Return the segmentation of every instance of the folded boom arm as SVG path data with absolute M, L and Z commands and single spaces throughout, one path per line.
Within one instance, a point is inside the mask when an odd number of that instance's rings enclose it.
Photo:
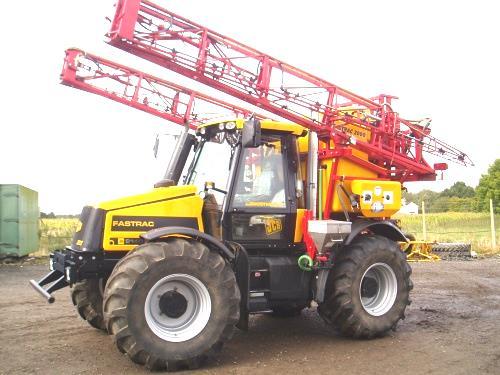
M 176 124 L 183 125 L 188 124 L 193 130 L 199 124 L 220 116 L 241 117 L 247 117 L 253 112 L 215 98 L 131 68 L 83 51 L 78 49 L 67 49 L 61 76 L 62 83 L 66 85 L 99 95 L 157 116 Z M 258 118 L 266 118 L 262 115 L 254 115 Z
M 415 122 L 403 119 L 391 107 L 392 96 L 384 95 L 370 99 L 365 98 L 310 74 L 180 16 L 147 0 L 119 0 L 108 37 L 111 45 L 127 51 L 242 100 L 317 132 L 322 140 L 334 140 L 336 149 L 352 147 L 366 153 L 369 159 L 378 171 L 386 170 L 379 176 L 402 181 L 435 179 L 435 171 L 423 157 L 423 152 L 465 165 L 472 163 L 466 154 L 430 135 L 429 129 Z M 354 141 L 346 129 L 353 126 L 368 132 L 369 138 Z

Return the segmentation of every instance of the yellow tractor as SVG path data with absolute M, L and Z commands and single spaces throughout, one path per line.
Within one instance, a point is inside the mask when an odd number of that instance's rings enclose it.
M 72 299 L 82 317 L 95 327 L 109 332 L 119 349 L 136 362 L 151 368 L 193 368 L 218 351 L 232 335 L 235 328 L 248 329 L 248 314 L 267 313 L 277 316 L 293 316 L 316 301 L 320 316 L 347 336 L 365 338 L 380 336 L 393 329 L 404 314 L 412 287 L 411 270 L 397 241 L 407 241 L 400 229 L 388 218 L 400 208 L 401 182 L 377 179 L 377 175 L 350 155 L 318 159 L 318 150 L 326 148 L 314 133 L 296 124 L 266 120 L 237 118 L 229 121 L 209 123 L 198 126 L 194 134 L 186 129 L 179 137 L 164 179 L 146 193 L 85 207 L 80 217 L 80 224 L 70 247 L 50 255 L 51 272 L 39 282 L 31 280 L 31 285 L 51 302 L 55 301 L 52 292 L 70 284 Z M 338 176 L 329 189 L 330 174 Z M 358 151 L 355 157 L 369 163 Z M 329 199 L 328 190 L 335 192 Z
M 251 111 L 227 102 L 214 94 L 204 94 L 112 61 L 75 49 L 67 50 L 61 78 L 63 84 L 93 93 L 187 127 L 178 139 L 164 178 L 149 192 L 84 208 L 72 245 L 51 255 L 51 272 L 40 281 L 30 280 L 32 286 L 50 302 L 55 301 L 52 292 L 68 285 L 79 314 L 94 327 L 107 330 L 122 353 L 151 369 L 196 368 L 221 349 L 237 328 L 248 329 L 248 314 L 267 313 L 280 317 L 299 315 L 302 309 L 314 305 L 325 322 L 351 338 L 374 338 L 394 329 L 410 303 L 411 271 L 400 245 L 408 240 L 390 216 L 400 210 L 402 182 L 435 180 L 437 170 L 447 170 L 447 163 L 428 164 L 424 153 L 464 165 L 472 163 L 465 153 L 430 135 L 430 118 L 415 121 L 402 118 L 394 107 L 396 97 L 389 95 L 365 98 L 189 20 L 149 0 L 118 0 L 107 40 L 113 46 L 251 105 Z M 224 115 L 228 110 L 234 118 L 206 122 L 206 114 Z M 269 120 L 256 110 L 291 122 Z

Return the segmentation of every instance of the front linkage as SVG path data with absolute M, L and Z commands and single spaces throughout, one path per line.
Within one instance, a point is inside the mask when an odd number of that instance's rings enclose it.
M 86 279 L 99 278 L 108 276 L 120 258 L 107 258 L 100 252 L 92 252 L 75 250 L 68 246 L 63 250 L 58 250 L 50 254 L 49 263 L 50 272 L 37 282 L 33 279 L 29 281 L 30 285 L 50 303 L 54 303 L 55 299 L 52 295 L 52 293 L 67 286 Z M 45 289 L 44 286 L 52 284 Z

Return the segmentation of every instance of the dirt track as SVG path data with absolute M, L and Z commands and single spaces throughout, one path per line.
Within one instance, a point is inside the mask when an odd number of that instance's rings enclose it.
M 400 324 L 397 331 L 382 339 L 359 341 L 343 338 L 325 326 L 314 311 L 305 310 L 300 317 L 280 320 L 269 316 L 254 316 L 248 333 L 238 331 L 216 360 L 203 367 L 198 373 L 221 374 L 301 373 L 390 374 L 500 374 L 500 258 L 484 260 L 413 264 L 413 279 L 415 286 L 412 296 L 413 302 L 407 311 L 407 319 Z M 144 369 L 132 363 L 116 349 L 107 335 L 93 329 L 78 317 L 70 301 L 68 289 L 56 292 L 56 304 L 48 305 L 27 284 L 28 278 L 38 278 L 46 272 L 46 265 L 0 265 L 0 373 L 77 374 L 148 373 Z

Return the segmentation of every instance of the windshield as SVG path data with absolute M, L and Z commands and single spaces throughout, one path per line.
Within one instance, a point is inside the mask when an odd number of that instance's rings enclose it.
M 227 184 L 229 176 L 231 157 L 233 149 L 225 140 L 220 143 L 203 140 L 199 145 L 193 157 L 190 165 L 183 178 L 184 184 L 189 185 L 195 185 L 199 191 L 203 191 L 206 182 L 214 182 L 216 189 L 227 190 Z M 224 198 L 224 194 L 213 190 L 212 192 L 220 205 Z

